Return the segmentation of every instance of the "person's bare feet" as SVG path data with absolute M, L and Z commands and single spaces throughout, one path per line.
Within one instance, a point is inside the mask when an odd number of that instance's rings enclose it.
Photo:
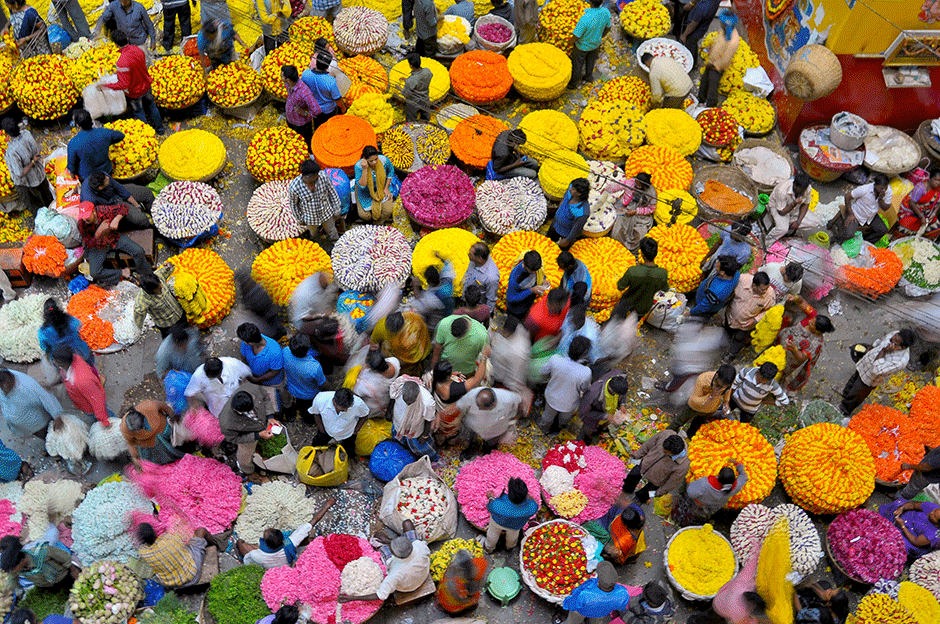
M 129 268 L 123 268 L 121 272 L 122 276 L 125 280 L 130 278 L 131 272 Z

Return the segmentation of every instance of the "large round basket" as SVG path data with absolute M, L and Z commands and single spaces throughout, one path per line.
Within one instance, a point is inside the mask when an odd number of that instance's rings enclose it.
M 649 73 L 649 68 L 643 63 L 641 59 L 647 52 L 651 52 L 655 56 L 666 56 L 675 60 L 680 64 L 687 73 L 691 72 L 694 64 L 693 56 L 690 50 L 680 43 L 676 41 L 662 37 L 656 37 L 645 41 L 638 46 L 636 54 L 637 62 L 642 69 Z M 656 54 L 653 49 L 669 50 L 667 54 Z
M 690 192 L 695 198 L 700 209 L 711 215 L 721 217 L 739 217 L 750 213 L 757 204 L 758 194 L 756 185 L 738 168 L 726 165 L 716 165 L 706 165 L 695 173 L 690 188 Z M 714 180 L 726 185 L 747 198 L 750 202 L 750 208 L 736 213 L 723 212 L 702 201 L 698 190 L 707 180 Z
M 249 113 L 248 109 L 249 109 L 258 103 L 265 94 L 265 90 L 262 88 L 258 95 L 248 102 L 239 106 L 231 107 L 222 106 L 217 103 L 209 96 L 210 101 L 218 108 L 222 114 L 244 120 Z
M 929 289 L 912 283 L 905 278 L 903 274 L 898 283 L 898 286 L 906 296 L 915 298 L 925 296 L 933 293 L 940 292 L 940 286 Z M 906 236 L 892 241 L 888 248 L 897 253 L 896 248 L 900 245 L 912 240 L 916 237 L 910 236 Z M 923 239 L 934 244 L 935 247 L 940 248 L 940 245 L 928 239 Z
M 813 179 L 822 182 L 831 182 L 837 179 L 844 173 L 863 164 L 835 163 L 825 162 L 819 158 L 811 156 L 807 150 L 806 137 L 813 135 L 820 128 L 826 128 L 829 124 L 817 124 L 805 127 L 801 132 L 799 141 L 800 163 L 803 170 Z M 865 150 L 857 150 L 862 152 Z
M 784 75 L 784 81 L 786 89 L 793 97 L 805 101 L 812 101 L 829 95 L 838 87 L 842 79 L 842 70 L 840 61 L 834 53 L 823 45 L 809 44 L 799 49 L 791 58 Z
M 664 566 L 670 584 L 686 599 L 692 601 L 711 601 L 718 593 L 706 596 L 692 593 L 683 587 L 674 577 L 669 566 L 669 551 L 672 544 L 676 537 L 685 531 L 702 529 L 702 525 L 685 527 L 679 530 L 668 540 L 663 554 Z M 733 553 L 734 551 L 733 547 L 729 540 L 719 533 L 714 533 L 719 536 L 726 542 Z M 735 567 L 734 574 L 738 574 L 739 566 L 736 556 L 734 562 Z
M 793 176 L 793 164 L 788 151 L 776 143 L 764 139 L 750 138 L 745 138 L 735 150 L 732 159 L 732 163 L 737 166 L 736 158 L 739 152 L 745 149 L 760 147 L 764 147 L 785 159 L 789 166 L 789 171 L 788 178 Z M 749 176 L 757 189 L 761 192 L 769 193 L 773 191 L 774 186 L 760 183 Z
M 504 19 L 498 16 L 487 14 L 477 19 L 474 25 L 473 35 L 473 39 L 481 49 L 498 52 L 502 52 L 515 46 L 517 42 L 517 35 L 515 29 L 511 23 Z M 508 27 L 512 33 L 512 35 L 509 40 L 499 43 L 490 41 L 482 37 L 478 32 L 479 27 L 490 23 L 499 24 Z
M 443 57 L 454 58 L 463 52 L 466 44 L 458 41 L 457 44 L 444 42 L 443 43 L 439 37 L 438 42 L 438 57 Z M 467 36 L 470 37 L 473 30 L 471 23 L 465 18 L 458 16 L 445 16 L 445 21 L 457 22 L 461 24 Z M 449 20 L 446 18 L 452 18 Z
M 865 585 L 871 585 L 871 583 L 865 581 L 858 577 L 848 573 L 840 564 L 837 559 L 833 555 L 829 545 L 827 532 L 823 532 L 823 542 L 826 554 L 833 566 L 842 574 L 846 577 L 857 583 Z
M 929 120 L 922 121 L 915 133 L 914 138 L 928 156 L 934 161 L 940 161 L 940 141 L 933 134 L 931 128 L 931 124 L 933 120 Z
M 520 543 L 519 558 L 519 567 L 523 581 L 529 588 L 534 593 L 541 598 L 553 604 L 562 604 L 567 595 L 559 595 L 550 593 L 542 588 L 537 584 L 533 575 L 526 568 L 523 562 L 523 554 L 525 550 L 526 541 L 531 533 L 540 528 L 552 524 L 564 524 L 586 537 L 588 535 L 587 531 L 580 526 L 565 520 L 556 519 L 538 525 L 527 530 Z
M 920 144 L 908 135 L 898 130 L 893 133 L 893 136 L 907 142 L 908 146 L 917 151 L 917 156 L 911 167 L 893 168 L 889 168 L 883 165 L 874 164 L 870 164 L 870 159 L 873 152 L 868 149 L 867 142 L 865 148 L 865 167 L 873 171 L 882 173 L 890 177 L 895 176 L 915 168 L 923 157 L 923 150 Z M 883 130 L 884 126 L 879 126 L 871 125 L 870 138 L 879 128 Z

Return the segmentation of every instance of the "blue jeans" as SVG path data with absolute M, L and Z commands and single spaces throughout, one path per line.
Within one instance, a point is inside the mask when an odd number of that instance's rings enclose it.
M 152 126 L 158 134 L 164 134 L 164 128 L 161 115 L 156 105 L 151 91 L 148 90 L 145 94 L 138 98 L 127 98 L 128 105 L 133 117 Z

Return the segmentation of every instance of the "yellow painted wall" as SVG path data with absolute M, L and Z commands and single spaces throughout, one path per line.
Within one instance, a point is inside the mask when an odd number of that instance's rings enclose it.
M 884 52 L 898 36 L 901 30 L 937 30 L 940 36 L 940 1 L 933 1 L 933 10 L 937 20 L 930 24 L 918 18 L 922 13 L 922 6 L 926 3 L 919 0 L 864 0 L 865 4 L 860 1 L 851 9 L 847 0 L 820 0 L 821 9 L 825 11 L 822 28 L 831 23 L 832 27 L 825 45 L 837 54 L 876 54 Z

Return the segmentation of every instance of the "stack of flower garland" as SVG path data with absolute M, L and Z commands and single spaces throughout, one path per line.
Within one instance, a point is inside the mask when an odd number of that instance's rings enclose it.
M 834 424 L 821 423 L 799 430 L 788 437 L 780 458 L 778 471 L 782 484 L 795 503 L 812 513 L 838 513 L 852 509 L 864 503 L 874 490 L 875 465 L 868 447 L 863 439 L 857 433 Z
M 498 496 L 505 492 L 510 478 L 515 477 L 522 479 L 528 487 L 531 496 L 540 491 L 540 485 L 532 468 L 511 454 L 500 451 L 496 451 L 476 458 L 461 467 L 454 485 L 460 509 L 470 524 L 481 530 L 485 530 L 489 522 L 490 516 L 487 506 L 488 501 L 487 492 L 492 491 Z
M 431 228 L 451 227 L 466 221 L 473 212 L 475 201 L 474 189 L 469 177 L 458 168 L 453 166 L 425 166 L 405 179 L 401 188 L 401 199 L 404 207 L 412 219 L 423 226 Z
M 13 59 L 8 55 L 4 54 L 0 54 L 0 112 L 6 112 L 13 104 L 15 100 L 11 83 L 11 78 L 14 68 Z
M 877 404 L 866 404 L 849 422 L 848 428 L 861 436 L 871 451 L 876 466 L 876 478 L 882 481 L 904 483 L 910 481 L 911 471 L 901 471 L 901 463 L 919 464 L 924 454 L 924 445 L 916 423 L 907 415 L 897 410 Z
M 154 98 L 158 106 L 174 110 L 184 109 L 197 103 L 206 91 L 206 79 L 203 69 L 195 59 L 181 55 L 173 55 L 156 61 L 149 69 L 152 79 L 152 90 Z
M 681 200 L 679 212 L 675 217 L 675 222 L 681 224 L 688 224 L 697 216 L 698 205 L 694 197 L 686 191 L 675 189 L 658 190 L 656 207 L 654 211 L 654 218 L 657 224 L 663 225 L 667 225 L 671 223 L 673 219 L 673 210 L 672 203 L 677 199 Z
M 289 28 L 289 33 L 290 41 L 305 45 L 312 49 L 317 38 L 325 38 L 335 50 L 337 42 L 334 36 L 334 26 L 329 21 L 322 17 L 316 16 L 303 16 L 293 21 Z
M 170 183 L 158 194 L 153 204 L 151 212 L 154 224 L 160 234 L 170 239 L 184 241 L 192 239 L 210 231 L 222 215 L 222 201 L 217 191 L 209 185 L 199 182 L 179 181 Z
M 142 584 L 132 569 L 121 563 L 106 560 L 96 562 L 91 566 L 84 568 L 70 591 L 69 608 L 72 614 L 85 624 L 108 624 L 125 620 L 134 613 L 138 602 L 144 595 Z
M 556 201 L 561 201 L 572 181 L 578 178 L 588 177 L 589 167 L 586 159 L 576 152 L 567 150 L 554 150 L 542 164 L 538 173 L 538 178 L 547 197 Z
M 478 541 L 456 538 L 447 541 L 436 551 L 431 556 L 431 574 L 432 578 L 435 582 L 439 582 L 443 579 L 444 573 L 456 553 L 460 550 L 465 550 L 470 553 L 471 557 L 482 557 L 484 554 L 482 545 Z
M 242 62 L 236 62 L 221 65 L 209 73 L 207 79 L 207 92 L 210 100 L 217 106 L 224 108 L 234 108 L 248 105 L 257 100 L 263 89 L 261 75 L 250 66 Z
M 741 491 L 730 499 L 727 506 L 732 509 L 740 509 L 749 504 L 762 502 L 770 493 L 776 483 L 777 471 L 777 464 L 773 448 L 756 427 L 734 420 L 717 420 L 703 426 L 689 444 L 688 453 L 691 465 L 686 481 L 691 482 L 702 477 L 718 474 L 720 469 L 729 465 L 729 459 L 744 464 L 747 475 L 747 483 Z
M 579 137 L 577 124 L 568 116 L 559 111 L 548 109 L 543 109 L 526 114 L 517 127 L 526 133 L 526 141 L 521 147 L 521 151 L 530 156 L 542 160 L 558 150 L 562 149 L 576 151 L 579 145 Z
M 247 168 L 252 177 L 262 182 L 269 182 L 273 180 L 288 180 L 300 175 L 300 165 L 308 156 L 309 152 L 304 140 L 298 133 L 291 129 L 283 126 L 279 126 L 264 129 L 256 133 L 249 144 L 246 159 Z
M 733 90 L 744 88 L 743 80 L 747 69 L 760 67 L 760 60 L 745 41 L 741 40 L 731 60 L 731 64 L 721 74 L 719 85 L 719 92 L 725 94 L 729 93 Z M 709 56 L 709 48 L 719 34 L 718 30 L 707 34 L 699 44 L 699 53 L 703 62 L 702 67 L 702 73 Z
M 136 556 L 137 550 L 130 538 L 131 516 L 132 512 L 151 513 L 153 505 L 133 483 L 124 481 L 105 483 L 94 488 L 85 495 L 84 499 L 72 513 L 72 522 L 73 552 L 83 561 L 95 561 L 106 558 L 124 562 L 131 556 Z
M 648 39 L 665 35 L 670 29 L 671 21 L 668 9 L 662 4 L 654 0 L 635 0 L 624 7 L 620 14 L 620 21 L 625 31 L 630 35 L 639 39 Z
M 556 99 L 564 92 L 571 77 L 572 69 L 571 60 L 564 51 L 553 45 L 545 43 L 530 43 L 516 47 L 510 54 L 508 61 L 508 69 L 513 78 L 513 84 L 522 96 L 537 101 L 546 101 Z
M 278 47 L 272 52 L 266 55 L 262 64 L 260 72 L 264 88 L 275 100 L 285 101 L 287 97 L 287 92 L 282 80 L 280 72 L 282 67 L 286 65 L 293 65 L 301 70 L 309 65 L 312 49 L 312 45 L 290 41 Z
M 890 249 L 868 247 L 868 252 L 874 263 L 871 267 L 858 267 L 847 264 L 841 267 L 841 275 L 837 275 L 837 281 L 845 288 L 876 298 L 890 291 L 899 281 L 903 273 L 903 263 L 896 253 Z M 834 248 L 831 253 L 835 263 L 840 264 L 839 256 L 845 257 L 844 251 L 839 248 Z
M 333 23 L 337 47 L 343 52 L 350 55 L 365 55 L 369 56 L 376 53 L 384 47 L 387 41 L 389 32 L 389 23 L 385 16 L 379 11 L 364 7 L 347 7 L 342 10 Z
M 499 101 L 507 95 L 513 84 L 513 78 L 509 72 L 507 60 L 503 55 L 487 50 L 476 50 L 460 54 L 452 63 L 449 72 L 451 83 L 456 94 L 461 98 L 474 104 L 486 105 Z
M 891 522 L 874 511 L 866 509 L 855 509 L 838 515 L 827 528 L 827 540 L 829 551 L 835 563 L 850 576 L 868 583 L 873 583 L 880 580 L 897 578 L 903 570 L 907 557 L 907 551 L 902 535 Z
M 657 225 L 647 234 L 659 243 L 659 252 L 656 258 L 656 264 L 668 271 L 668 279 L 670 287 L 680 293 L 688 292 L 695 289 L 701 281 L 701 273 L 700 264 L 708 252 L 708 245 L 695 228 L 684 224 L 678 224 L 670 226 Z
M 733 547 L 740 562 L 746 562 L 758 550 L 773 526 L 782 518 L 786 518 L 789 532 L 791 566 L 793 571 L 804 577 L 810 574 L 814 571 L 823 555 L 820 535 L 812 521 L 805 511 L 796 505 L 786 504 L 771 508 L 758 504 L 750 504 L 743 508 L 732 524 L 730 534 Z
M 298 223 L 291 207 L 287 180 L 277 180 L 263 184 L 255 190 L 247 206 L 246 215 L 249 225 L 256 234 L 267 241 L 276 241 L 300 235 L 306 229 Z
M 414 524 L 419 539 L 428 539 L 436 529 L 439 522 L 444 516 L 447 509 L 449 494 L 444 483 L 439 478 L 419 477 L 409 477 L 401 480 L 401 487 L 396 510 L 403 518 L 410 519 Z
M 756 353 L 761 353 L 770 346 L 775 340 L 782 326 L 784 311 L 784 305 L 776 305 L 769 309 L 757 323 L 751 332 L 752 346 Z
M 701 527 L 692 527 L 682 530 L 673 537 L 667 551 L 668 573 L 680 587 L 692 594 L 705 597 L 714 596 L 723 585 L 732 579 L 736 571 L 735 558 L 732 548 L 726 539 L 714 530 L 711 524 L 706 524 Z
M 32 235 L 23 246 L 22 261 L 27 271 L 36 275 L 44 275 L 55 278 L 60 276 L 64 270 L 67 253 L 65 248 L 55 236 L 44 236 Z
M 176 180 L 205 181 L 220 172 L 226 162 L 226 150 L 224 144 L 215 134 L 199 129 L 190 129 L 172 134 L 161 144 L 158 155 L 159 165 L 166 177 Z
M 914 614 L 890 596 L 884 593 L 870 593 L 860 601 L 855 611 L 846 621 L 852 624 L 879 624 L 883 622 L 894 624 L 924 624 L 916 618 Z
M 362 149 L 367 146 L 377 146 L 375 132 L 369 122 L 353 115 L 345 114 L 333 117 L 317 128 L 311 141 L 311 150 L 318 164 L 323 168 L 332 168 L 351 169 L 361 157 Z
M 660 146 L 642 146 L 634 151 L 628 158 L 624 168 L 628 178 L 634 177 L 641 172 L 645 172 L 651 175 L 653 185 L 658 189 L 673 189 L 688 190 L 693 177 L 692 165 L 678 151 L 670 147 Z
M 626 100 L 604 99 L 594 99 L 585 108 L 578 123 L 578 127 L 582 148 L 591 158 L 622 160 L 643 143 L 646 132 L 646 124 L 641 110 Z
M 581 540 L 585 534 L 584 530 L 569 523 L 550 522 L 543 524 L 527 535 L 521 552 L 523 571 L 528 574 L 539 588 L 559 598 L 566 596 L 592 575 L 587 570 L 587 557 Z
M 417 133 L 414 143 L 415 151 L 422 162 L 426 165 L 442 165 L 446 164 L 450 157 L 451 153 L 449 137 L 446 131 L 436 126 L 425 123 Z
M 578 21 L 588 6 L 583 0 L 556 0 L 545 5 L 539 15 L 538 37 L 541 42 L 553 45 L 568 54 L 572 52 L 574 45 L 574 30 Z
M 285 531 L 293 530 L 313 516 L 318 506 L 314 500 L 305 496 L 306 488 L 281 481 L 272 481 L 252 487 L 251 496 L 247 497 L 244 509 L 238 517 L 234 528 L 241 538 L 252 544 L 261 538 L 265 530 L 270 527 Z
M 599 206 L 599 210 L 608 212 L 612 215 L 611 224 L 616 215 L 613 209 L 616 201 L 620 199 L 625 191 L 628 179 L 623 169 L 612 162 L 606 161 L 588 160 L 589 168 L 588 178 L 591 188 L 589 198 L 589 204 L 594 208 L 598 203 L 605 192 L 608 197 L 607 202 Z
M 649 144 L 655 146 L 669 147 L 674 149 L 683 156 L 688 156 L 694 153 L 700 147 L 702 140 L 702 129 L 698 122 L 683 110 L 664 108 L 649 111 L 645 116 L 646 130 L 646 139 Z
M 932 593 L 934 597 L 940 600 L 940 551 L 933 551 L 918 558 L 911 566 L 909 572 L 910 581 L 926 589 Z
M 20 213 L 4 214 L 0 214 L 0 243 L 15 242 L 23 242 L 33 233 L 24 224 L 25 213 L 21 212 Z M 4 196 L 5 185 L 8 181 L 12 192 L 12 183 L 7 175 L 5 180 L 3 176 L 3 171 L 6 171 L 6 166 L 0 167 L 0 197 Z M 0 138 L 0 150 L 4 150 L 7 143 Z
M 427 268 L 434 266 L 440 268 L 442 262 L 438 256 L 451 263 L 455 274 L 454 285 L 454 294 L 458 296 L 462 293 L 462 280 L 469 264 L 468 254 L 471 247 L 481 240 L 469 231 L 459 228 L 446 228 L 431 232 L 421 238 L 414 250 L 412 257 L 412 272 L 422 285 L 427 286 L 424 274 Z
M 73 295 L 69 301 L 67 308 L 68 313 L 78 319 L 81 323 L 79 334 L 92 350 L 101 350 L 111 346 L 114 342 L 113 324 L 101 318 L 98 314 L 105 306 L 110 296 L 110 292 L 93 284 L 80 292 Z
M 38 331 L 43 322 L 43 305 L 48 296 L 41 294 L 32 294 L 23 296 L 0 307 L 0 357 L 11 362 L 26 363 L 34 361 L 40 358 L 42 354 L 38 340 Z
M 439 62 L 429 57 L 421 57 L 421 67 L 429 69 L 432 73 L 432 79 L 429 90 L 431 103 L 436 103 L 442 100 L 447 94 L 450 88 L 450 76 L 446 68 Z M 410 67 L 407 60 L 403 60 L 395 65 L 389 71 L 388 76 L 390 91 L 401 98 L 401 91 L 407 78 L 411 73 Z
M 532 179 L 523 177 L 517 177 L 499 181 L 485 181 L 476 188 L 476 209 L 484 229 L 499 235 L 505 235 L 518 230 L 536 231 L 547 218 L 547 202 L 538 182 Z
M 330 257 L 319 245 L 311 241 L 297 238 L 291 238 L 275 243 L 257 255 L 252 265 L 251 275 L 271 296 L 275 304 L 284 306 L 288 303 L 293 292 L 299 283 L 315 272 L 331 272 Z
M 370 93 L 387 93 L 389 86 L 387 70 L 379 63 L 370 57 L 360 55 L 338 61 L 340 68 L 350 80 L 351 85 L 343 99 L 344 103 L 348 106 L 361 96 Z
M 528 251 L 533 250 L 538 252 L 542 259 L 542 269 L 552 286 L 558 286 L 561 281 L 561 271 L 558 267 L 556 260 L 561 251 L 559 247 L 547 237 L 535 232 L 524 231 L 511 233 L 501 238 L 492 249 L 491 255 L 500 273 L 499 299 L 503 303 L 508 282 L 510 271 L 522 260 L 522 256 Z
M 940 445 L 940 388 L 935 385 L 925 385 L 917 391 L 910 403 L 910 418 L 918 428 L 922 443 L 926 446 L 933 448 Z
M 491 158 L 492 148 L 498 134 L 510 128 L 505 123 L 493 117 L 486 115 L 475 115 L 459 122 L 449 137 L 451 150 L 456 157 L 467 165 L 480 169 L 485 169 Z
M 775 119 L 774 109 L 768 101 L 757 97 L 742 89 L 734 89 L 720 107 L 733 116 L 746 132 L 759 135 L 768 133 L 773 127 Z
M 113 174 L 116 179 L 126 179 L 133 178 L 143 173 L 156 162 L 158 153 L 159 143 L 154 130 L 150 125 L 136 119 L 122 119 L 105 124 L 104 127 L 123 132 L 126 137 L 118 143 L 110 146 L 109 151 L 109 157 L 114 166 Z
M 607 237 L 580 239 L 573 244 L 570 250 L 573 255 L 587 266 L 592 279 L 592 294 L 590 307 L 599 323 L 609 319 L 610 312 L 619 300 L 621 292 L 617 287 L 617 281 L 623 276 L 627 269 L 636 264 L 635 256 L 618 241 Z
M 713 147 L 722 147 L 729 144 L 739 136 L 739 125 L 735 118 L 722 108 L 708 108 L 699 113 L 696 119 L 702 129 L 702 142 Z
M 68 74 L 68 68 L 72 61 L 62 56 L 49 54 L 32 57 L 17 65 L 10 80 L 14 97 L 20 109 L 29 117 L 40 120 L 52 120 L 61 117 L 69 112 L 80 97 L 80 93 L 73 84 Z
M 550 507 L 555 513 L 576 523 L 580 523 L 602 516 L 619 496 L 626 470 L 623 461 L 598 446 L 585 446 L 582 442 L 568 442 L 553 446 L 543 457 L 540 484 Z
M 914 615 L 916 620 L 920 623 L 936 622 L 940 621 L 940 602 L 926 589 L 912 582 L 906 581 L 899 584 L 897 601 Z
M 213 326 L 223 319 L 231 309 L 235 299 L 234 273 L 217 253 L 207 249 L 188 249 L 169 260 L 175 266 L 174 275 L 177 282 L 181 280 L 194 282 L 205 293 L 207 306 L 198 316 L 188 319 L 203 329 Z M 179 291 L 179 284 L 175 290 Z
M 336 281 L 345 290 L 355 290 L 363 292 L 378 292 L 384 285 L 392 283 L 403 284 L 410 272 L 412 250 L 404 236 L 399 230 L 389 226 L 366 225 L 353 228 L 342 235 L 334 246 L 331 258 L 331 263 Z
M 116 73 L 116 62 L 120 55 L 120 51 L 114 43 L 108 41 L 92 47 L 85 51 L 77 58 L 68 64 L 67 71 L 74 87 L 80 92 L 89 85 L 97 81 L 101 76 Z
M 367 121 L 377 135 L 390 129 L 396 123 L 397 113 L 389 101 L 392 96 L 385 94 L 367 93 L 359 96 L 347 110 L 347 114 L 358 117 Z
M 634 76 L 618 76 L 603 83 L 595 98 L 602 101 L 617 100 L 624 100 L 638 108 L 644 114 L 650 109 L 651 91 L 649 85 L 641 78 Z

